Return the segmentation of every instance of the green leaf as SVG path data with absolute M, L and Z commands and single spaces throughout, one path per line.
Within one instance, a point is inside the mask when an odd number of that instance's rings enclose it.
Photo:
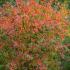
M 0 70 L 3 70 L 4 65 L 0 65 Z
M 7 35 L 3 35 L 1 38 L 4 40 L 7 40 L 8 38 L 8 36 Z
M 62 62 L 63 70 L 70 70 L 70 61 L 68 62 L 69 61 L 64 61 Z
M 41 1 L 39 0 L 34 0 L 38 3 Z
M 62 43 L 63 44 L 69 44 L 70 42 L 70 37 L 68 36 L 66 37 L 65 38 Z

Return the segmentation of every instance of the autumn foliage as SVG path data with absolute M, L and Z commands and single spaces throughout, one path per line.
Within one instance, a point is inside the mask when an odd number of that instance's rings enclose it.
M 66 40 L 70 39 L 70 10 L 65 7 L 68 1 L 64 0 L 64 3 L 58 2 L 58 0 L 15 0 L 15 6 L 10 4 L 11 3 L 7 2 L 0 8 L 0 70 L 70 70 L 70 40 L 66 43 L 65 44 L 65 40 Z M 63 62 L 67 62 L 68 63 L 67 66 L 68 69 L 65 69 L 63 64 L 65 63 Z

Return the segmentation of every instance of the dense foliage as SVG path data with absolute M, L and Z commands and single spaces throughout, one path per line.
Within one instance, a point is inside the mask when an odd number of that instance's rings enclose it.
M 0 0 L 0 70 L 70 70 L 70 0 Z

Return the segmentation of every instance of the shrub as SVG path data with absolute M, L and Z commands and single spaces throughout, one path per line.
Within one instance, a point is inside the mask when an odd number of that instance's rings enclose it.
M 68 21 L 67 18 L 69 14 L 69 9 L 66 9 L 65 5 L 66 1 L 62 0 L 57 2 L 57 0 L 56 1 L 52 0 L 29 0 L 16 0 L 16 6 L 14 6 L 9 3 L 8 2 L 4 4 L 0 11 L 0 29 L 0 54 L 1 58 L 0 59 L 1 64 L 0 68 L 2 69 L 4 65 L 6 69 L 11 70 L 63 70 L 64 68 L 68 70 L 70 68 L 67 64 L 68 61 L 70 63 L 69 57 L 70 59 L 70 55 L 66 55 L 67 53 L 70 54 L 69 44 L 65 44 L 70 41 L 65 42 L 65 40 L 68 40 L 70 36 L 70 32 L 69 25 L 70 27 L 69 20 Z M 59 10 L 55 7 L 57 6 L 59 9 Z M 67 66 L 69 68 L 66 68 Z M 11 1 L 13 0 L 8 0 Z M 62 2 L 61 4 L 59 3 Z M 65 61 L 67 62 L 64 62 Z M 66 67 L 65 66 L 66 64 Z

